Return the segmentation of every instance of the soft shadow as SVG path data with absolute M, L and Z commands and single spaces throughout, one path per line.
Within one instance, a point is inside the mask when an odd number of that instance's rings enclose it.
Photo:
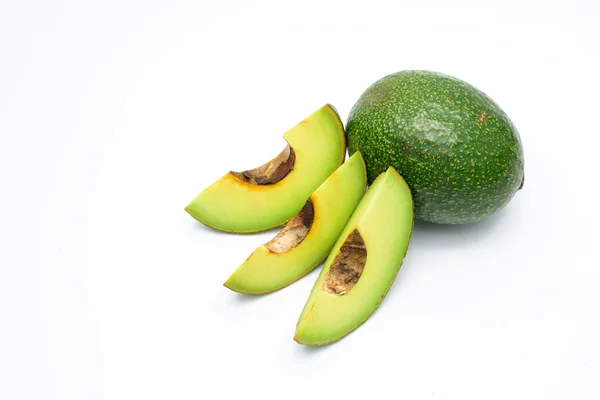
M 483 241 L 488 240 L 499 234 L 505 227 L 507 210 L 504 209 L 486 219 L 475 223 L 460 225 L 443 225 L 417 220 L 415 221 L 413 229 L 412 236 L 408 251 L 400 270 L 386 297 L 387 298 L 393 298 L 398 291 L 402 290 L 406 277 L 410 275 L 410 270 L 415 265 L 420 269 L 420 255 L 426 252 L 452 248 L 455 249 L 463 249 L 477 245 Z M 380 307 L 378 307 L 373 316 L 376 314 Z M 383 301 L 382 306 L 387 302 Z
M 504 209 L 482 221 L 463 225 L 443 225 L 417 220 L 414 224 L 410 246 L 402 266 L 394 282 L 385 298 L 393 298 L 397 292 L 401 290 L 412 266 L 419 263 L 419 254 L 424 251 L 442 248 L 462 248 L 476 245 L 482 241 L 488 240 L 501 232 L 507 219 L 505 214 L 508 212 Z M 320 353 L 346 339 L 346 336 L 335 342 L 321 346 L 309 346 L 296 343 L 294 353 L 301 357 L 311 357 Z M 374 318 L 386 303 L 385 299 L 369 318 Z M 354 331 L 347 335 L 353 335 Z
M 336 342 L 319 346 L 312 346 L 300 344 L 296 342 L 294 342 L 296 348 L 294 352 L 302 357 L 311 357 L 315 355 L 323 352 L 332 346 L 339 342 Z
M 258 303 L 261 299 L 265 299 L 277 292 L 266 293 L 264 294 L 247 294 L 235 292 L 231 290 L 226 288 L 230 292 L 230 303 L 237 305 L 253 304 Z
M 482 221 L 461 225 L 444 225 L 416 220 L 413 229 L 409 252 L 415 248 L 447 248 L 468 247 L 488 239 L 498 233 L 503 223 L 504 215 L 507 211 L 503 209 L 499 212 Z

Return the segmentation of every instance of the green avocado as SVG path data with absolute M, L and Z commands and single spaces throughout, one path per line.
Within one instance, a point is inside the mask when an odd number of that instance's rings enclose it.
M 371 315 L 383 300 L 394 281 L 408 249 L 413 225 L 413 202 L 409 187 L 399 174 L 391 166 L 375 180 L 361 200 L 342 232 L 328 257 L 314 286 L 297 323 L 294 339 L 299 343 L 310 345 L 322 345 L 338 340 L 355 329 Z
M 391 165 L 403 176 L 413 192 L 416 218 L 436 223 L 461 224 L 482 220 L 503 208 L 524 184 L 524 156 L 520 137 L 514 125 L 500 107 L 485 94 L 464 81 L 439 73 L 427 71 L 402 71 L 387 76 L 374 83 L 363 93 L 349 114 L 346 129 L 348 149 L 350 154 L 360 150 L 366 162 L 369 183 Z

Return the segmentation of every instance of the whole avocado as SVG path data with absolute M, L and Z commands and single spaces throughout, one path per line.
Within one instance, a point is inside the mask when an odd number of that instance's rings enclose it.
M 415 218 L 442 224 L 464 224 L 484 219 L 504 207 L 524 183 L 524 160 L 520 137 L 514 125 L 498 105 L 485 94 L 464 81 L 439 73 L 428 71 L 402 71 L 387 76 L 374 83 L 364 92 L 351 110 L 346 127 L 347 142 L 350 155 L 360 149 L 366 163 L 369 183 L 392 165 L 405 179 L 414 195 Z

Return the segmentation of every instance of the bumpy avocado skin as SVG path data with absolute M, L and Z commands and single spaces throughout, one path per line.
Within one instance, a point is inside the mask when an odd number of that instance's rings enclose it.
M 524 161 L 521 140 L 515 127 L 508 117 L 496 103 L 482 92 L 465 82 L 443 74 L 427 71 L 403 71 L 387 76 L 374 83 L 363 93 L 350 112 L 346 128 L 349 155 L 360 149 L 366 163 L 369 184 L 391 165 L 406 179 L 413 194 L 416 218 L 441 224 L 463 224 L 481 220 L 495 213 L 508 203 L 522 184 L 524 175 Z

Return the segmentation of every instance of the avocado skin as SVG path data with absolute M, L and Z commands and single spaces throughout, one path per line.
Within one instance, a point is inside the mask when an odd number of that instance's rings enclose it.
M 428 71 L 402 71 L 387 76 L 372 84 L 361 96 L 350 112 L 346 128 L 346 136 L 350 155 L 360 149 L 366 162 L 368 182 L 372 182 L 391 165 L 404 177 L 414 196 L 415 218 L 442 224 L 465 224 L 485 219 L 505 206 L 519 189 L 524 179 L 524 161 L 522 145 L 518 132 L 508 117 L 492 99 L 466 82 L 440 73 Z

